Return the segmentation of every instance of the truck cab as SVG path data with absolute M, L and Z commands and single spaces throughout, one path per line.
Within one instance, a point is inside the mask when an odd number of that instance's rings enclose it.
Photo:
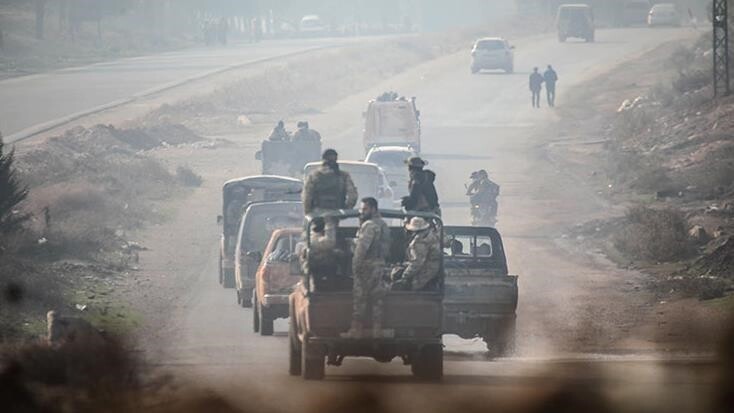
M 443 314 L 443 270 L 432 288 L 424 291 L 387 291 L 383 299 L 383 313 L 382 328 L 389 333 L 380 337 L 358 338 L 345 338 L 341 335 L 350 329 L 353 304 L 351 262 L 351 251 L 357 227 L 340 226 L 337 235 L 337 252 L 329 268 L 309 269 L 289 297 L 290 328 L 289 333 L 289 371 L 291 375 L 301 375 L 308 380 L 319 380 L 325 376 L 325 361 L 330 365 L 339 366 L 345 357 L 370 357 L 379 362 L 388 362 L 399 356 L 417 377 L 432 380 L 442 379 L 443 371 L 442 328 Z M 390 227 L 392 244 L 387 262 L 386 269 L 405 260 L 407 238 L 403 226 Z M 357 218 L 359 214 L 356 210 L 340 210 L 317 215 L 326 219 L 337 219 L 341 222 Z M 383 218 L 401 221 L 409 216 L 404 212 L 396 210 L 380 210 Z M 410 212 L 410 216 L 419 216 L 431 222 L 434 228 L 442 228 L 440 217 L 427 213 Z M 307 230 L 305 257 L 310 260 L 311 233 Z M 308 216 L 308 223 L 318 216 Z
M 490 353 L 495 356 L 508 356 L 514 351 L 516 310 L 518 301 L 518 276 L 509 275 L 504 248 L 500 234 L 496 229 L 489 227 L 465 226 L 445 226 L 444 258 L 445 285 L 443 333 L 448 334 L 455 334 L 465 339 L 480 337 L 484 340 Z
M 420 112 L 416 107 L 415 98 L 408 99 L 392 94 L 386 94 L 377 99 L 370 101 L 367 109 L 364 113 L 365 125 L 363 136 L 363 142 L 365 154 L 374 146 L 408 146 L 420 153 L 421 141 Z

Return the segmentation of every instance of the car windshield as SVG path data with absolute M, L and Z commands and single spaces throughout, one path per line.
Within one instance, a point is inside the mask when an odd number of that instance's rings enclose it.
M 264 251 L 271 234 L 274 230 L 283 228 L 296 227 L 302 225 L 302 218 L 297 214 L 302 213 L 300 205 L 294 205 L 286 209 L 269 207 L 252 209 L 247 212 L 245 216 L 245 226 L 242 232 L 242 239 L 244 247 L 247 251 Z
M 371 153 L 367 161 L 373 163 L 377 164 L 385 168 L 407 168 L 405 162 L 413 153 L 406 151 L 376 151 Z
M 499 50 L 504 49 L 504 42 L 501 40 L 479 40 L 476 45 L 476 49 L 481 50 Z

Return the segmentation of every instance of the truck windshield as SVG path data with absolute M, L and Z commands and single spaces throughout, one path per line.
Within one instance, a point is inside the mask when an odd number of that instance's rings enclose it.
M 296 227 L 302 225 L 302 219 L 295 214 L 301 211 L 279 210 L 275 210 L 271 207 L 269 208 L 259 208 L 256 210 L 250 210 L 245 216 L 245 221 L 242 233 L 242 243 L 246 251 L 256 251 L 263 252 L 271 235 L 274 230 L 283 228 Z
M 455 259 L 489 258 L 493 257 L 494 250 L 492 246 L 492 241 L 490 237 L 485 235 L 452 235 L 445 244 L 444 253 L 448 258 L 446 260 Z
M 500 50 L 504 49 L 504 42 L 500 40 L 481 40 L 477 42 L 476 47 L 477 50 Z

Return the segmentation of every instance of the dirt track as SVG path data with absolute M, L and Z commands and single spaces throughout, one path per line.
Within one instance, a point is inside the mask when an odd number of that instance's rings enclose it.
M 620 212 L 596 196 L 597 188 L 586 187 L 548 159 L 546 147 L 566 139 L 553 128 L 557 118 L 551 109 L 530 110 L 526 89 L 527 73 L 532 66 L 553 63 L 561 76 L 559 104 L 564 105 L 564 90 L 664 41 L 692 35 L 684 30 L 657 30 L 633 29 L 600 32 L 598 44 L 558 43 L 551 37 L 517 41 L 516 75 L 469 75 L 467 57 L 464 52 L 424 64 L 323 109 L 317 114 L 303 115 L 345 159 L 360 157 L 361 112 L 366 101 L 384 90 L 395 89 L 406 95 L 418 97 L 423 116 L 425 156 L 438 174 L 438 186 L 447 222 L 459 224 L 469 221 L 461 186 L 472 169 L 485 168 L 502 187 L 499 228 L 504 234 L 512 273 L 520 274 L 519 347 L 521 359 L 490 363 L 482 361 L 482 344 L 448 337 L 447 383 L 457 385 L 457 389 L 509 380 L 515 389 L 532 386 L 533 377 L 545 377 L 547 369 L 567 369 L 585 380 L 606 380 L 608 374 L 654 376 L 675 366 L 658 363 L 655 355 L 650 360 L 625 359 L 629 366 L 605 357 L 598 369 L 588 369 L 582 364 L 538 364 L 534 360 L 593 353 L 658 353 L 654 332 L 641 325 L 647 314 L 655 311 L 653 297 L 642 290 L 643 274 L 619 269 L 599 257 L 570 252 L 557 246 L 565 229 L 572 224 Z M 271 124 L 254 125 L 247 133 L 219 136 L 235 141 L 235 147 L 209 149 L 169 148 L 155 154 L 170 164 L 188 164 L 205 177 L 205 185 L 179 205 L 163 207 L 171 210 L 171 220 L 142 232 L 137 239 L 151 250 L 142 254 L 141 270 L 130 292 L 137 309 L 148 315 L 149 325 L 140 337 L 151 361 L 224 390 L 238 388 L 241 384 L 269 388 L 282 381 L 293 384 L 286 376 L 285 321 L 276 322 L 276 337 L 262 338 L 251 333 L 251 313 L 236 306 L 233 290 L 223 290 L 216 284 L 217 230 L 215 218 L 221 208 L 220 184 L 228 178 L 258 173 L 259 166 L 252 154 Z M 381 366 L 370 361 L 354 360 L 342 367 L 326 369 L 328 374 L 350 382 L 356 373 L 359 380 L 409 382 L 405 368 L 396 363 Z M 691 395 L 698 383 L 684 366 L 681 380 L 671 388 L 677 397 L 666 400 L 672 404 Z M 626 386 L 658 390 L 659 381 L 623 381 Z M 280 402 L 284 406 L 298 401 L 298 396 Z M 309 385 L 296 392 L 327 388 Z
M 425 156 L 438 174 L 438 187 L 447 223 L 466 224 L 468 215 L 462 184 L 473 169 L 485 168 L 502 187 L 498 228 L 504 234 L 511 272 L 520 275 L 519 358 L 492 362 L 484 360 L 482 343 L 446 337 L 449 360 L 446 365 L 448 393 L 465 393 L 477 388 L 505 397 L 527 391 L 545 380 L 572 378 L 590 383 L 610 384 L 619 392 L 631 391 L 670 406 L 685 407 L 694 402 L 699 388 L 710 380 L 710 365 L 693 360 L 680 363 L 660 362 L 655 330 L 649 331 L 645 316 L 656 311 L 654 298 L 640 287 L 644 281 L 643 274 L 619 269 L 600 258 L 560 248 L 565 229 L 573 224 L 620 212 L 596 195 L 598 188 L 589 187 L 564 171 L 548 157 L 547 146 L 567 141 L 555 128 L 557 115 L 547 108 L 530 109 L 526 78 L 531 67 L 553 63 L 560 75 L 558 105 L 564 105 L 565 90 L 665 41 L 693 35 L 685 30 L 630 29 L 599 31 L 597 44 L 557 43 L 553 36 L 518 40 L 514 75 L 490 73 L 470 76 L 467 53 L 452 55 L 419 66 L 313 113 L 289 120 L 289 125 L 304 117 L 324 135 L 326 145 L 335 147 L 345 159 L 361 157 L 361 113 L 367 100 L 388 89 L 418 98 L 423 120 Z M 327 374 L 346 385 L 301 384 L 286 376 L 286 321 L 276 322 L 276 336 L 262 338 L 251 333 L 251 312 L 237 307 L 233 290 L 223 290 L 216 282 L 218 229 L 214 219 L 221 211 L 221 183 L 230 178 L 260 172 L 253 155 L 257 145 L 272 124 L 256 124 L 246 130 L 215 136 L 233 141 L 234 145 L 204 149 L 192 146 L 154 150 L 154 155 L 171 165 L 187 164 L 205 177 L 204 185 L 179 203 L 159 205 L 169 219 L 136 235 L 134 239 L 150 249 L 142 253 L 140 266 L 124 293 L 147 321 L 139 339 L 149 361 L 247 401 L 243 386 L 268 392 L 283 384 L 293 389 L 293 397 L 276 401 L 280 407 L 294 406 L 311 393 L 357 387 L 366 381 L 394 384 L 395 403 L 429 406 L 424 397 L 436 389 L 435 385 L 416 385 L 400 363 L 381 365 L 368 360 L 349 360 L 342 368 L 327 368 Z M 596 353 L 645 353 L 651 357 L 614 358 Z M 669 372 L 674 380 L 659 380 Z

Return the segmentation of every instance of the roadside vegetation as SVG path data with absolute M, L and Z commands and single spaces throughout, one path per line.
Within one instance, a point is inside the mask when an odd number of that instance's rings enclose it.
M 44 317 L 47 310 L 54 309 L 79 314 L 101 326 L 118 331 L 126 331 L 138 323 L 137 317 L 114 292 L 136 268 L 143 246 L 131 238 L 135 230 L 167 218 L 156 206 L 161 201 L 184 195 L 187 187 L 197 187 L 202 179 L 193 169 L 181 165 L 173 172 L 146 152 L 152 149 L 166 146 L 194 144 L 204 139 L 182 126 L 160 124 L 125 130 L 99 124 L 90 128 L 74 128 L 39 145 L 24 146 L 17 152 L 0 152 L 0 271 L 0 287 L 5 293 L 0 299 L 0 341 L 37 336 L 44 331 Z
M 624 266 L 643 269 L 655 275 L 652 287 L 657 291 L 706 299 L 725 297 L 734 291 L 734 241 L 729 241 L 734 231 L 734 97 L 713 99 L 710 34 L 690 44 L 666 45 L 635 62 L 628 63 L 612 72 L 604 86 L 595 86 L 594 91 L 578 93 L 574 98 L 594 100 L 589 92 L 619 98 L 619 107 L 595 106 L 602 114 L 592 114 L 586 109 L 568 109 L 566 115 L 577 120 L 582 116 L 595 117 L 597 127 L 583 131 L 603 136 L 605 144 L 592 158 L 597 158 L 603 170 L 593 170 L 591 181 L 609 188 L 603 192 L 614 202 L 630 206 L 624 216 L 610 221 L 597 221 L 578 226 L 576 234 L 597 240 L 609 257 Z M 637 78 L 631 85 L 630 78 Z

